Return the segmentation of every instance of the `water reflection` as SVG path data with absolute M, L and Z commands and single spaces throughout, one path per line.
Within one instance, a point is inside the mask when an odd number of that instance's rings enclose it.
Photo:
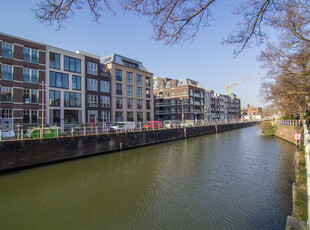
M 14 174 L 0 176 L 0 215 L 2 229 L 159 229 L 283 229 L 287 215 L 291 213 L 291 187 L 293 176 L 293 158 L 294 146 L 279 139 L 262 137 L 258 127 L 243 129 L 161 144 L 54 165 L 22 171 Z

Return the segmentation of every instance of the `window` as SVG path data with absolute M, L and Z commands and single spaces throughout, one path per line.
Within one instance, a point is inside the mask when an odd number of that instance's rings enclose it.
M 116 111 L 115 114 L 115 120 L 118 121 L 123 121 L 123 112 Z
M 13 118 L 13 114 L 11 109 L 3 109 L 1 114 L 1 118 Z
M 141 87 L 137 87 L 137 97 L 142 97 L 142 88 Z
M 127 86 L 127 96 L 132 96 L 132 86 Z
M 145 82 L 146 86 L 148 86 L 149 88 L 150 84 L 150 78 L 148 77 L 147 76 Z
M 37 124 L 38 122 L 38 111 L 36 110 L 24 110 L 23 113 L 23 123 L 26 124 Z
M 118 109 L 122 109 L 122 98 L 116 97 L 116 108 Z
M 98 65 L 95 63 L 91 62 L 87 62 L 87 73 L 93 75 L 97 75 L 98 73 Z
M 134 121 L 134 117 L 133 112 L 127 112 L 127 121 Z
M 116 83 L 116 95 L 122 95 L 122 84 L 120 84 Z
M 142 76 L 141 75 L 137 75 L 137 85 L 142 85 Z
M 138 68 L 138 65 L 135 63 L 128 62 L 123 59 L 122 62 L 123 60 L 124 65 L 132 68 Z
M 169 91 L 165 91 L 165 97 L 169 97 Z
M 174 97 L 175 95 L 175 91 L 173 89 L 171 92 L 171 96 Z
M 137 112 L 137 122 L 143 122 L 143 112 Z
M 12 81 L 13 79 L 13 67 L 10 65 L 8 65 L 2 64 L 2 80 L 8 80 Z
M 163 90 L 163 84 L 160 84 L 159 86 L 159 90 Z
M 90 107 L 98 107 L 98 95 L 92 95 L 88 94 L 87 97 L 87 106 Z
M 108 96 L 100 96 L 100 103 L 101 107 L 106 108 L 110 108 L 110 97 Z
M 183 89 L 182 91 L 182 95 L 187 95 L 187 89 Z
M 29 62 L 37 64 L 38 62 L 38 51 L 36 50 L 24 47 L 23 51 L 24 59 L 25 62 Z
M 133 99 L 129 98 L 127 100 L 127 108 L 129 109 L 133 109 Z
M 193 96 L 193 91 L 194 90 L 190 89 L 190 96 Z
M 79 93 L 68 92 L 64 92 L 64 106 L 67 107 L 81 107 L 81 94 Z
M 69 87 L 69 75 L 67 74 L 61 73 L 50 71 L 50 77 L 49 81 L 50 87 L 64 88 L 68 89 Z
M 137 109 L 142 109 L 142 100 L 137 100 Z
M 24 89 L 23 92 L 23 99 L 24 103 L 37 104 L 38 102 L 38 90 L 30 89 Z
M 151 113 L 149 112 L 147 112 L 147 121 L 150 121 L 151 119 Z
M 116 69 L 116 80 L 118 81 L 122 81 L 122 71 L 118 69 Z
M 7 58 L 8 58 L 12 59 L 13 57 L 13 45 L 9 43 L 3 42 L 2 43 L 2 57 Z
M 87 90 L 94 91 L 98 91 L 98 81 L 95 79 L 88 78 L 87 81 Z
M 177 96 L 181 95 L 180 94 L 180 90 L 178 88 L 177 92 Z
M 81 60 L 79 59 L 74 58 L 66 56 L 64 56 L 64 70 L 67 71 L 79 73 L 81 73 Z
M 64 110 L 64 123 L 77 123 L 79 122 L 79 118 L 78 120 L 79 117 L 78 114 L 79 116 L 79 111 L 77 110 Z
M 106 81 L 100 80 L 100 92 L 110 93 L 108 92 L 110 92 L 110 88 L 109 90 L 110 86 L 110 82 L 108 81 Z
M 72 75 L 72 90 L 81 90 L 81 76 Z
M 52 68 L 56 69 L 60 69 L 60 55 L 55 53 L 50 52 L 49 55 L 49 67 Z
M 60 91 L 58 91 L 50 90 L 49 93 L 49 105 L 52 106 L 60 106 Z
M 1 102 L 9 102 L 7 103 L 13 102 L 13 89 L 10 87 L 1 87 Z
M 102 121 L 105 122 L 110 122 L 110 111 L 102 111 L 101 113 Z
M 175 82 L 171 82 L 171 88 L 174 89 L 175 87 Z
M 27 83 L 32 83 L 37 84 L 38 82 L 38 70 L 31 69 L 25 68 L 23 70 L 23 81 Z
M 132 83 L 132 73 L 131 72 L 127 72 L 127 83 Z
M 150 101 L 146 100 L 146 109 L 149 110 L 151 109 L 151 105 Z
M 150 89 L 147 89 L 146 92 L 146 98 L 151 98 Z

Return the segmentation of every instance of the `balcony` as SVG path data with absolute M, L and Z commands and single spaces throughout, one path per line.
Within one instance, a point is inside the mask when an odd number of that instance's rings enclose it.
M 155 106 L 158 107 L 160 106 L 164 106 L 164 103 L 156 103 Z

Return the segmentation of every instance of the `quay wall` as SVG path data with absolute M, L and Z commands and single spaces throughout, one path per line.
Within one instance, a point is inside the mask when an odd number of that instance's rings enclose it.
M 296 144 L 296 140 L 294 138 L 294 134 L 297 133 L 301 133 L 303 128 L 302 126 L 295 126 L 281 125 L 277 125 L 277 130 L 275 134 L 276 136 L 281 138 L 285 140 L 294 144 Z
M 170 129 L 166 129 L 120 133 L 66 137 L 42 139 L 37 139 L 9 141 L 0 142 L 0 171 L 12 170 L 15 169 L 34 166 L 68 160 L 100 154 L 148 145 L 198 136 L 237 129 L 251 126 L 259 124 L 259 122 L 250 122 L 246 123 L 224 124 L 197 127 L 193 127 Z

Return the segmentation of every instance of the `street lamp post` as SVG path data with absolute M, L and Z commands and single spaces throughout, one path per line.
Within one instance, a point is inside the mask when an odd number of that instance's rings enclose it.
M 42 127 L 41 134 L 41 138 L 43 138 L 44 134 L 44 81 L 42 81 Z

